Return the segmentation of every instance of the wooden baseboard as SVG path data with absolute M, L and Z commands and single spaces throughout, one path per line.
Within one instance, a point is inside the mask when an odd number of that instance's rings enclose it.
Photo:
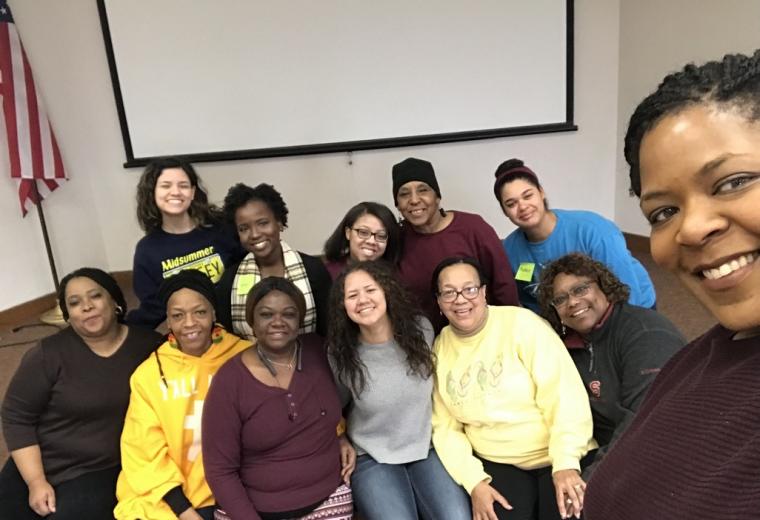
M 131 290 L 132 286 L 132 270 L 126 271 L 118 271 L 110 273 L 114 278 L 117 282 L 122 290 L 126 293 L 126 291 Z
M 57 303 L 57 299 L 55 294 L 51 293 L 7 309 L 0 312 L 0 326 L 14 326 L 28 321 L 40 315 L 46 311 L 54 307 Z
M 57 303 L 57 297 L 55 293 L 50 293 L 7 309 L 0 311 L 0 326 L 14 326 L 31 321 L 46 311 L 54 307 Z M 132 287 L 132 271 L 119 271 L 110 273 L 124 291 Z
M 627 243 L 628 248 L 633 252 L 637 253 L 650 254 L 650 242 L 649 237 L 633 234 L 627 233 L 623 233 Z

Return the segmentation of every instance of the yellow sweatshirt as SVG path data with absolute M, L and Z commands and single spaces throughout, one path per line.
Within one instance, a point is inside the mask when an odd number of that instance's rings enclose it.
M 180 484 L 185 495 L 196 509 L 214 504 L 212 493 L 205 480 L 201 451 L 201 411 L 212 377 L 224 362 L 252 344 L 218 327 L 214 332 L 214 343 L 201 357 L 188 356 L 167 342 L 163 344 L 153 354 L 137 368 L 130 380 L 131 391 L 130 402 L 121 439 L 122 470 L 118 479 L 116 491 L 118 502 L 113 514 L 117 520 L 172 520 L 177 518 L 162 496 Z M 160 377 L 159 360 L 166 382 Z
M 593 439 L 593 422 L 587 395 L 580 377 L 563 343 L 546 322 L 529 310 L 521 308 L 490 306 L 485 328 L 472 337 L 458 337 L 448 325 L 434 342 L 437 361 L 433 411 L 433 442 L 438 455 L 453 478 L 469 492 L 481 481 L 490 479 L 477 455 L 484 459 L 528 469 L 552 466 L 553 472 L 566 469 L 580 469 L 579 460 L 597 445 Z

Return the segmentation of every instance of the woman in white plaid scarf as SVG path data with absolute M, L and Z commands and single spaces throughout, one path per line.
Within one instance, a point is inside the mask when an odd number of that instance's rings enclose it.
M 253 187 L 240 183 L 230 188 L 224 202 L 224 214 L 237 231 L 241 245 L 248 253 L 240 263 L 227 269 L 217 287 L 219 304 L 218 317 L 220 323 L 242 337 L 252 340 L 252 331 L 245 319 L 245 303 L 249 290 L 262 279 L 269 276 L 281 276 L 293 282 L 303 293 L 306 301 L 306 312 L 301 333 L 316 332 L 324 336 L 326 332 L 327 312 L 327 301 L 331 283 L 330 275 L 319 258 L 297 251 L 280 239 L 280 234 L 287 226 L 288 209 L 280 193 L 271 185 L 263 183 Z

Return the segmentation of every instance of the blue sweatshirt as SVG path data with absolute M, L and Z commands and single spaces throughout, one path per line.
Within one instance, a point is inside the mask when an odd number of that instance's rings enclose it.
M 572 252 L 579 252 L 605 264 L 620 280 L 630 288 L 629 304 L 652 309 L 656 300 L 654 287 L 646 270 L 638 260 L 634 258 L 628 249 L 622 233 L 614 223 L 593 212 L 573 210 L 552 210 L 557 218 L 556 225 L 549 237 L 540 242 L 529 242 L 524 232 L 519 229 L 515 230 L 502 241 L 511 263 L 517 284 L 521 303 L 535 312 L 540 312 L 533 290 L 543 268 L 552 261 Z

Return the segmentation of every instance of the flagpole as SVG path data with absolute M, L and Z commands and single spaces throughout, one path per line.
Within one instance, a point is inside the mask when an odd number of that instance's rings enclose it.
M 56 294 L 59 292 L 59 280 L 45 219 L 42 204 L 42 198 L 38 190 L 36 178 L 33 181 L 33 195 L 32 199 L 36 206 L 41 228 L 54 285 Z M 53 308 L 45 312 L 40 316 L 40 320 L 44 323 L 60 326 L 66 325 L 60 307 L 57 302 Z
M 57 294 L 59 288 L 59 280 L 50 241 L 45 219 L 41 200 L 42 200 L 37 187 L 37 182 L 36 178 L 33 182 L 34 201 L 37 209 L 38 214 L 46 250 L 50 268 L 53 279 L 55 289 Z

